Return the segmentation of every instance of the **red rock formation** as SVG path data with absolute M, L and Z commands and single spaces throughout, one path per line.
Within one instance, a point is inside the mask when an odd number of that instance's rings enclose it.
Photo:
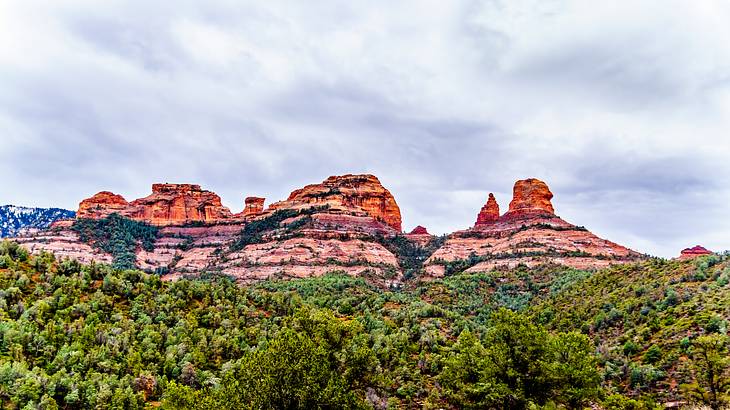
M 180 224 L 191 222 L 215 222 L 231 217 L 229 209 L 222 206 L 220 197 L 212 192 L 201 189 L 199 185 L 187 184 L 153 184 L 151 195 L 129 203 L 121 196 L 105 191 L 82 201 L 77 212 L 77 218 L 102 218 L 116 212 L 126 217 L 162 226 Z
M 399 232 L 401 231 L 401 217 L 400 210 L 392 194 L 382 186 L 378 178 L 372 175 L 353 175 L 349 174 L 341 176 L 331 176 L 321 183 L 308 185 L 291 193 L 287 200 L 270 205 L 269 210 L 284 209 L 288 208 L 297 209 L 319 206 L 329 206 L 331 212 L 349 213 L 354 215 L 369 216 L 381 221 Z
M 429 244 L 434 237 L 433 235 L 429 234 L 426 228 L 420 225 L 415 228 L 409 233 L 405 235 L 406 238 L 422 247 L 424 247 Z
M 510 203 L 508 212 L 502 218 L 509 220 L 520 219 L 543 215 L 554 215 L 554 209 L 551 203 L 553 196 L 546 183 L 537 179 L 531 178 L 524 180 L 520 180 L 515 183 L 513 191 L 513 198 Z
M 480 213 L 474 228 L 452 233 L 442 247 L 435 251 L 427 260 L 425 269 L 428 275 L 439 277 L 445 273 L 443 262 L 467 259 L 474 255 L 485 258 L 485 260 L 469 268 L 466 272 L 485 272 L 498 267 L 513 267 L 521 264 L 532 266 L 548 263 L 554 263 L 583 269 L 592 268 L 601 268 L 615 264 L 635 262 L 645 257 L 636 252 L 615 243 L 598 237 L 584 228 L 573 225 L 556 216 L 551 201 L 553 195 L 545 183 L 536 179 L 529 179 L 515 182 L 514 195 L 507 213 L 495 220 L 495 214 L 498 213 L 492 194 Z
M 137 248 L 137 267 L 150 271 L 163 268 L 170 272 L 167 279 L 218 268 L 244 282 L 276 277 L 303 277 L 320 275 L 332 270 L 342 270 L 354 275 L 366 275 L 385 285 L 401 279 L 399 275 L 391 276 L 393 271 L 401 273 L 397 256 L 373 238 L 380 235 L 391 236 L 401 233 L 400 211 L 391 193 L 373 175 L 343 175 L 294 191 L 287 200 L 275 203 L 263 210 L 264 198 L 247 198 L 245 211 L 233 216 L 217 195 L 191 184 L 155 184 L 151 195 L 129 203 L 120 196 L 109 192 L 102 192 L 80 203 L 78 217 L 100 218 L 115 212 L 127 217 L 163 226 L 152 249 Z M 423 247 L 439 246 L 424 263 L 427 276 L 436 277 L 445 274 L 444 262 L 470 259 L 475 255 L 482 258 L 466 272 L 486 272 L 496 267 L 556 263 L 583 269 L 596 268 L 641 260 L 644 256 L 593 234 L 556 216 L 551 203 L 552 194 L 546 184 L 533 178 L 516 183 L 509 211 L 498 219 L 499 207 L 491 193 L 473 228 L 451 234 L 444 242 L 437 241 L 421 226 L 404 236 L 410 241 Z M 59 221 L 50 229 L 15 238 L 26 248 L 34 252 L 51 251 L 59 257 L 71 257 L 86 261 L 111 262 L 114 256 L 83 242 L 68 221 Z M 276 209 L 304 210 L 314 207 L 327 207 L 307 215 L 293 215 L 262 234 L 258 240 L 239 249 L 231 246 L 239 241 L 244 226 L 252 220 L 269 217 Z M 702 247 L 683 250 L 683 256 L 710 253 Z M 194 220 L 205 224 L 185 224 Z
M 487 203 L 482 207 L 474 227 L 494 224 L 499 218 L 499 206 L 493 194 L 490 192 Z
M 134 201 L 130 204 L 132 208 L 127 214 L 133 219 L 143 220 L 155 225 L 169 225 L 182 224 L 190 222 L 215 222 L 232 216 L 230 210 L 222 205 L 220 197 L 211 191 L 203 190 L 199 185 L 189 184 L 153 184 L 151 195 Z
M 120 195 L 107 191 L 102 191 L 89 198 L 82 200 L 76 214 L 77 218 L 100 218 L 115 212 L 120 213 L 129 207 L 129 203 Z
M 682 250 L 679 257 L 681 259 L 690 259 L 695 258 L 701 256 L 710 255 L 714 253 L 705 248 L 697 244 L 696 246 Z
M 245 207 L 243 213 L 243 217 L 252 217 L 260 214 L 264 211 L 264 206 L 265 198 L 257 197 L 247 197 L 245 200 Z

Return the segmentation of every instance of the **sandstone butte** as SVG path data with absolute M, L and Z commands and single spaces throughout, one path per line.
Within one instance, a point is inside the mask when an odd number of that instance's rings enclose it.
M 695 246 L 690 248 L 683 249 L 680 253 L 679 259 L 692 259 L 701 256 L 710 255 L 714 253 L 699 245 Z
M 409 233 L 404 236 L 409 240 L 415 244 L 421 247 L 426 247 L 436 236 L 431 235 L 425 227 L 418 225 Z
M 499 206 L 493 193 L 489 193 L 488 200 L 486 204 L 482 207 L 477 217 L 477 222 L 476 220 L 475 226 L 480 226 L 489 225 L 495 223 L 499 219 L 500 215 L 499 210 Z
M 400 210 L 393 196 L 380 182 L 377 177 L 370 175 L 356 175 L 349 174 L 341 176 L 331 176 L 321 183 L 308 185 L 291 193 L 287 200 L 271 204 L 268 210 L 287 209 L 297 209 L 310 208 L 314 206 L 329 206 L 329 212 L 334 213 L 340 212 L 354 215 L 369 216 L 383 222 L 398 232 L 401 232 L 401 215 Z
M 122 196 L 106 191 L 101 192 L 81 202 L 77 214 L 77 218 L 87 218 L 96 219 L 106 217 L 113 213 L 117 213 L 128 218 L 145 222 L 158 226 L 179 225 L 194 222 L 214 222 L 233 217 L 230 210 L 221 204 L 221 198 L 213 192 L 201 189 L 200 185 L 188 184 L 164 184 L 153 184 L 150 196 L 134 200 L 130 204 Z
M 469 229 L 452 233 L 443 245 L 430 256 L 426 263 L 426 272 L 433 277 L 444 276 L 444 263 L 476 257 L 480 260 L 466 272 L 486 271 L 499 267 L 514 267 L 520 264 L 531 266 L 547 263 L 556 263 L 581 269 L 606 267 L 613 264 L 631 262 L 644 256 L 627 248 L 596 236 L 585 229 L 568 223 L 556 215 L 551 201 L 554 196 L 545 182 L 532 178 L 515 182 L 513 196 L 506 214 L 499 216 L 499 207 L 494 196 L 490 194 L 487 203 L 478 214 L 475 226 Z
M 264 209 L 264 198 L 256 197 L 246 197 L 243 213 L 235 215 L 221 203 L 221 198 L 213 192 L 201 189 L 200 185 L 188 184 L 152 184 L 152 195 L 129 202 L 120 195 L 104 191 L 82 201 L 77 212 L 77 218 L 103 218 L 113 213 L 158 226 L 182 225 L 193 222 L 212 223 L 234 221 L 241 217 L 249 219 L 261 215 L 269 215 L 278 209 L 304 209 L 314 207 L 328 207 L 327 213 L 371 217 L 384 223 L 396 231 L 401 232 L 401 217 L 400 210 L 392 194 L 372 175 L 349 175 L 331 176 L 321 183 L 308 185 L 291 193 L 287 200 L 272 204 L 268 209 Z
M 138 268 L 154 271 L 162 268 L 167 279 L 214 270 L 246 282 L 275 278 L 319 276 L 334 270 L 360 276 L 383 285 L 399 281 L 402 274 L 397 255 L 376 238 L 402 234 L 400 210 L 392 194 L 372 175 L 348 175 L 328 177 L 325 181 L 294 190 L 287 199 L 264 208 L 264 197 L 247 197 L 242 212 L 235 214 L 222 205 L 219 195 L 191 184 L 154 184 L 150 196 L 129 202 L 119 195 L 104 190 L 79 204 L 78 218 L 102 218 L 114 213 L 159 226 L 160 230 L 153 251 L 138 249 L 136 255 Z M 420 226 L 404 236 L 418 246 L 440 244 L 424 263 L 425 279 L 442 276 L 447 263 L 477 256 L 478 260 L 467 272 L 487 271 L 497 267 L 554 263 L 581 268 L 600 268 L 612 264 L 630 262 L 643 256 L 624 247 L 597 237 L 583 228 L 572 225 L 555 215 L 551 200 L 553 195 L 545 183 L 535 178 L 516 182 L 508 211 L 500 216 L 497 200 L 492 193 L 480 212 L 475 227 L 452 233 L 442 243 Z M 112 262 L 113 256 L 81 241 L 72 227 L 74 221 L 59 221 L 49 230 L 15 239 L 32 252 L 51 251 L 62 257 L 72 257 L 84 261 Z M 307 211 L 278 222 L 253 243 L 235 246 L 244 227 L 252 221 L 269 218 L 279 210 Z
M 537 179 L 531 178 L 530 179 L 522 180 L 516 182 L 513 189 L 513 198 L 509 205 L 509 211 L 502 217 L 508 220 L 527 219 L 542 215 L 554 215 L 554 209 L 551 202 L 553 194 L 549 189 L 546 183 Z

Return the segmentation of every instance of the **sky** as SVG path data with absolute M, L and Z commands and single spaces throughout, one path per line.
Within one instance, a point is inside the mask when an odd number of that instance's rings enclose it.
M 68 1 L 0 0 L 0 203 L 75 209 L 80 200 L 104 189 L 119 193 L 129 200 L 149 195 L 152 182 L 193 182 L 218 193 L 234 212 L 242 210 L 245 196 L 265 196 L 268 203 L 285 198 L 293 189 L 343 173 L 373 173 L 394 195 L 401 208 L 406 231 L 419 224 L 438 234 L 471 227 L 489 192 L 494 192 L 503 212 L 507 209 L 514 181 L 534 176 L 549 183 L 558 215 L 601 236 L 647 254 L 675 257 L 682 248 L 700 244 L 716 251 L 730 249 L 730 3 L 726 1 L 643 0 L 602 2 L 557 0 L 521 1 L 228 1 Z

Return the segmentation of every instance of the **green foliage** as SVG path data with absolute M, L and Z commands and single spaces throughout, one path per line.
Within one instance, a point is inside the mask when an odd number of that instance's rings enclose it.
M 298 313 L 290 324 L 260 348 L 244 355 L 225 376 L 221 384 L 198 395 L 191 389 L 176 385 L 167 392 L 165 408 L 176 409 L 199 409 L 201 403 L 205 403 L 204 408 L 219 409 L 237 408 L 244 409 L 278 408 L 285 409 L 346 408 L 366 408 L 364 401 L 364 387 L 374 382 L 377 359 L 362 337 L 362 328 L 353 322 L 340 322 L 333 316 L 323 312 L 303 312 Z
M 404 279 L 408 279 L 419 276 L 423 271 L 423 264 L 438 248 L 442 246 L 446 239 L 446 236 L 437 237 L 428 242 L 425 246 L 421 246 L 402 235 L 388 236 L 378 235 L 375 239 L 394 254 L 397 257 L 400 267 L 404 273 Z
M 645 353 L 642 359 L 644 363 L 654 364 L 660 361 L 662 357 L 662 351 L 660 347 L 656 345 L 652 345 Z
M 616 392 L 635 395 L 653 394 L 657 399 L 664 401 L 676 401 L 684 399 L 672 383 L 691 384 L 694 380 L 694 374 L 685 357 L 690 351 L 690 342 L 700 335 L 713 332 L 723 335 L 727 327 L 725 318 L 730 317 L 730 287 L 718 285 L 718 280 L 730 267 L 730 258 L 726 255 L 707 258 L 709 262 L 697 260 L 671 261 L 652 259 L 638 264 L 617 266 L 592 273 L 571 286 L 552 292 L 544 297 L 534 297 L 526 311 L 537 317 L 552 331 L 580 330 L 596 343 L 606 382 Z M 703 271 L 701 275 L 695 274 L 698 269 Z
M 628 356 L 632 356 L 638 352 L 639 350 L 639 346 L 634 342 L 630 340 L 623 345 L 623 351 L 624 355 Z
M 712 334 L 697 337 L 692 343 L 692 365 L 696 375 L 695 382 L 684 385 L 683 387 L 689 399 L 695 402 L 706 405 L 715 410 L 723 408 L 730 403 L 730 360 L 728 348 L 730 343 L 726 335 Z
M 718 401 L 724 400 L 728 366 L 726 344 L 706 344 L 704 337 L 725 338 L 725 318 L 730 317 L 730 289 L 716 281 L 729 270 L 727 255 L 707 262 L 654 260 L 589 273 L 557 266 L 525 267 L 473 274 L 458 274 L 393 291 L 380 289 L 359 278 L 333 273 L 314 279 L 269 281 L 243 286 L 216 275 L 204 280 L 161 281 L 157 276 L 98 264 L 84 265 L 69 260 L 57 261 L 49 254 L 31 255 L 16 243 L 0 243 L 0 408 L 143 408 L 159 401 L 166 408 L 265 408 L 272 402 L 280 408 L 579 408 L 603 403 L 606 408 L 647 409 L 655 406 L 651 400 L 678 401 L 680 391 L 668 387 L 675 379 L 693 400 L 704 401 L 715 383 Z M 703 269 L 704 281 L 682 281 L 683 277 L 695 278 L 694 269 Z M 272 234 L 290 235 L 281 221 Z M 664 303 L 673 292 L 673 303 Z
M 648 398 L 641 400 L 632 399 L 619 394 L 614 394 L 605 398 L 603 402 L 604 409 L 619 410 L 643 410 L 664 409 L 664 406 L 658 405 Z
M 77 219 L 71 228 L 79 235 L 80 240 L 113 255 L 113 266 L 118 269 L 134 269 L 136 265 L 136 250 L 140 246 L 145 250 L 150 251 L 154 250 L 154 243 L 158 236 L 158 229 L 148 224 L 126 218 L 115 213 L 103 219 Z
M 502 308 L 493 315 L 493 325 L 487 333 L 483 345 L 469 330 L 462 333 L 448 358 L 440 378 L 445 387 L 447 399 L 458 408 L 502 408 L 525 409 L 531 404 L 544 405 L 550 402 L 575 408 L 596 400 L 600 391 L 600 377 L 597 371 L 597 363 L 592 353 L 590 342 L 586 336 L 574 333 L 551 335 L 520 314 Z

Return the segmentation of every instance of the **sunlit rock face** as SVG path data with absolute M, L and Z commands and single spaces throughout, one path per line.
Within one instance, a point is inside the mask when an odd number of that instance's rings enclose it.
M 230 210 L 221 204 L 221 198 L 213 192 L 201 189 L 200 185 L 188 184 L 152 184 L 152 194 L 144 198 L 137 199 L 130 204 L 131 208 L 126 214 L 133 219 L 146 221 L 154 225 L 163 226 L 197 222 L 210 223 L 223 220 L 232 216 Z
M 153 184 L 151 195 L 133 201 L 129 203 L 121 196 L 107 191 L 103 191 L 81 202 L 77 214 L 77 218 L 87 218 L 98 219 L 116 213 L 134 220 L 143 221 L 153 225 L 162 226 L 182 224 L 193 222 L 212 223 L 232 217 L 230 210 L 222 205 L 220 197 L 211 191 L 203 190 L 199 185 L 189 184 L 166 184 Z
M 249 218 L 254 217 L 260 214 L 264 211 L 265 198 L 257 197 L 247 197 L 245 200 L 245 204 L 243 214 L 244 218 Z
M 380 182 L 377 177 L 370 175 L 355 175 L 349 174 L 341 176 L 331 176 L 321 183 L 308 185 L 291 193 L 287 200 L 275 203 L 270 206 L 269 210 L 284 209 L 298 209 L 315 206 L 321 207 L 328 206 L 331 212 L 337 212 L 358 215 L 370 216 L 384 223 L 400 233 L 401 229 L 401 215 L 400 210 L 393 196 Z
M 500 217 L 500 213 L 499 206 L 493 193 L 490 193 L 488 197 L 487 203 L 483 206 L 477 217 L 477 222 L 476 220 L 475 226 L 482 226 L 494 224 Z
M 102 218 L 114 212 L 121 213 L 129 208 L 129 203 L 120 195 L 107 191 L 102 191 L 89 198 L 83 200 L 79 205 L 78 211 L 76 213 L 76 218 Z
M 509 210 L 502 218 L 513 220 L 530 218 L 539 215 L 554 215 L 555 212 L 551 202 L 553 195 L 546 183 L 537 179 L 531 178 L 530 179 L 520 180 L 515 183 L 513 190 L 513 198 L 509 205 Z

